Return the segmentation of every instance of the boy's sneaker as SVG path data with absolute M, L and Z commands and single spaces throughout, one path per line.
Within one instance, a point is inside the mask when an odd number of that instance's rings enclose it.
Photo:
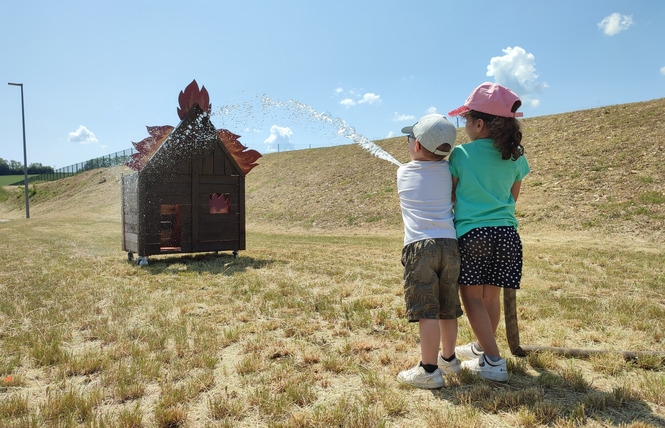
M 451 362 L 445 361 L 439 352 L 437 363 L 438 366 L 441 371 L 446 374 L 451 374 L 458 373 L 461 369 L 461 361 L 456 356 Z
M 481 356 L 474 360 L 465 361 L 462 363 L 462 367 L 467 369 L 473 373 L 478 375 L 486 379 L 505 382 L 509 378 L 506 366 L 506 360 L 502 358 L 495 362 L 490 360 L 484 353 Z
M 456 354 L 460 359 L 467 360 L 473 360 L 478 359 L 482 354 L 483 356 L 483 351 L 477 348 L 476 342 L 472 342 L 465 345 L 458 346 L 454 349 Z
M 400 372 L 397 377 L 397 380 L 402 383 L 408 384 L 415 387 L 429 389 L 434 389 L 443 387 L 445 384 L 443 377 L 443 372 L 438 368 L 432 373 L 427 373 L 423 367 L 419 364 L 408 370 Z

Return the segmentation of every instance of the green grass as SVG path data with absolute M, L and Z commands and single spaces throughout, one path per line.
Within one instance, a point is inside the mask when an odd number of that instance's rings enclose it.
M 0 186 L 9 186 L 21 181 L 24 180 L 24 175 L 0 175 Z M 35 174 L 28 174 L 28 178 L 35 176 Z

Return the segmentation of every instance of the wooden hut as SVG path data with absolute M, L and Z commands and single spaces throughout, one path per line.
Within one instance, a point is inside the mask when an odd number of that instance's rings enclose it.
M 147 263 L 147 256 L 158 254 L 221 251 L 232 251 L 236 257 L 239 250 L 245 250 L 245 175 L 256 165 L 254 161 L 262 155 L 253 150 L 248 150 L 238 142 L 238 136 L 226 130 L 216 130 L 209 118 L 210 106 L 205 86 L 200 92 L 194 80 L 180 96 L 179 114 L 182 120 L 178 126 L 148 127 L 149 137 L 139 143 L 133 143 L 138 151 L 127 164 L 138 172 L 122 178 L 122 230 L 123 250 L 128 252 L 129 261 L 133 259 L 133 252 L 138 255 L 141 264 Z

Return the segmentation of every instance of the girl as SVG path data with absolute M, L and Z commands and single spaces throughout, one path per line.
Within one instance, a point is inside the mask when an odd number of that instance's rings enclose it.
M 461 365 L 485 378 L 498 381 L 508 381 L 506 362 L 500 355 L 495 338 L 500 315 L 500 290 L 505 287 L 519 289 L 522 267 L 522 250 L 521 241 L 516 229 L 518 224 L 514 214 L 522 179 L 530 172 L 521 142 L 522 136 L 517 118 L 523 115 L 515 111 L 522 105 L 519 97 L 507 88 L 496 84 L 484 83 L 473 91 L 463 106 L 450 112 L 450 116 L 461 115 L 466 121 L 465 130 L 472 142 L 455 147 L 449 159 L 453 182 L 455 224 L 461 256 L 461 267 L 459 281 L 462 301 L 477 342 L 456 347 L 456 355 L 465 361 Z

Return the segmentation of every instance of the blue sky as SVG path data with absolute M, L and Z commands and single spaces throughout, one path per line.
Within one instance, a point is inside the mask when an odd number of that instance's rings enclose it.
M 504 84 L 522 96 L 525 118 L 665 97 L 665 4 L 662 0 L 602 1 L 416 1 L 206 1 L 188 2 L 158 1 L 4 1 L 0 18 L 0 36 L 3 41 L 0 58 L 0 158 L 23 161 L 20 89 L 6 83 L 24 83 L 28 163 L 40 163 L 58 168 L 128 148 L 148 136 L 145 126 L 178 125 L 178 94 L 194 79 L 209 91 L 215 125 L 241 135 L 240 142 L 262 153 L 352 143 L 337 134 L 333 125 L 315 120 L 301 109 L 264 107 L 261 96 L 288 106 L 291 99 L 311 107 L 311 111 L 329 113 L 371 140 L 400 135 L 399 130 L 429 112 L 445 113 L 461 105 L 474 87 L 487 80 Z

